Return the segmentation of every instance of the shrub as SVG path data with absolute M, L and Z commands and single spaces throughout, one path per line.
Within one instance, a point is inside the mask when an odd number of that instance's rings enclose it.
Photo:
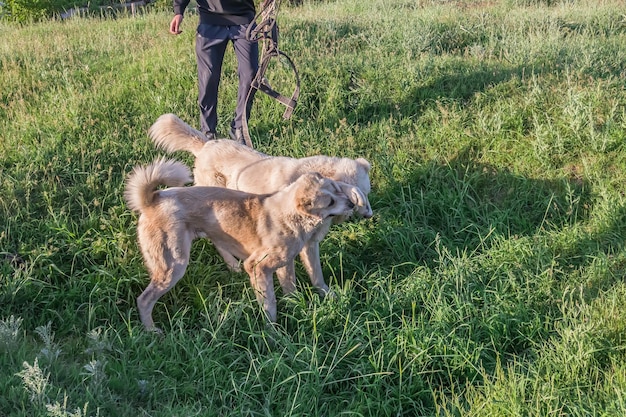
M 0 2 L 0 20 L 13 21 L 23 23 L 39 21 L 57 16 L 61 16 L 66 11 L 76 8 L 84 8 L 88 10 L 94 10 L 98 11 L 101 7 L 114 6 L 125 2 L 125 0 L 26 0 L 5 0 Z M 157 0 L 161 3 L 165 0 Z

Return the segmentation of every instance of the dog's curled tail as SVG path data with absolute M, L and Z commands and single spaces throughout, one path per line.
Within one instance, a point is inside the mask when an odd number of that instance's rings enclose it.
M 168 152 L 183 151 L 192 152 L 196 157 L 208 139 L 203 133 L 193 128 L 171 112 L 160 116 L 148 130 L 148 135 L 157 147 L 163 149 Z
M 154 200 L 156 190 L 159 185 L 164 185 L 170 187 L 182 186 L 188 183 L 192 182 L 191 172 L 187 166 L 175 160 L 161 158 L 149 165 L 135 167 L 128 177 L 124 197 L 130 209 L 139 212 L 152 205 Z

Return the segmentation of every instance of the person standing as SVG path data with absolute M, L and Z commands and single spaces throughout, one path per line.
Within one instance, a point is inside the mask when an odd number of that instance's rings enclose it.
M 218 93 L 223 61 L 228 43 L 232 42 L 237 60 L 237 69 L 239 81 L 238 87 L 237 102 L 229 133 L 231 139 L 245 144 L 242 128 L 243 118 L 250 114 L 254 90 L 248 101 L 248 93 L 259 64 L 259 52 L 258 43 L 247 39 L 246 32 L 249 25 L 253 23 L 256 13 L 254 0 L 196 0 L 199 17 L 195 45 L 198 80 L 198 101 L 200 112 L 200 129 L 210 139 L 217 139 L 216 131 L 218 119 L 217 111 Z M 191 0 L 173 0 L 174 16 L 170 23 L 169 32 L 176 35 L 180 35 L 184 12 Z

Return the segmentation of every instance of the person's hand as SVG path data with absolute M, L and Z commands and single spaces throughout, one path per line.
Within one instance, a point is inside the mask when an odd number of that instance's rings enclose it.
M 183 20 L 183 16 L 182 14 L 178 14 L 173 17 L 173 18 L 170 23 L 169 29 L 169 33 L 177 35 L 183 32 L 180 28 Z

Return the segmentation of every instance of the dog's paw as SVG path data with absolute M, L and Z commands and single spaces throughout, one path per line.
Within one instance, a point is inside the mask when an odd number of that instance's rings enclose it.
M 145 331 L 149 334 L 151 334 L 159 336 L 163 336 L 165 335 L 164 331 L 161 328 L 155 326 L 148 328 L 144 328 Z
M 235 264 L 227 264 L 227 267 L 231 272 L 240 273 L 242 272 L 242 269 L 239 263 Z
M 321 299 L 332 299 L 336 298 L 336 293 L 331 289 L 327 286 L 323 288 L 318 288 L 318 293 Z

